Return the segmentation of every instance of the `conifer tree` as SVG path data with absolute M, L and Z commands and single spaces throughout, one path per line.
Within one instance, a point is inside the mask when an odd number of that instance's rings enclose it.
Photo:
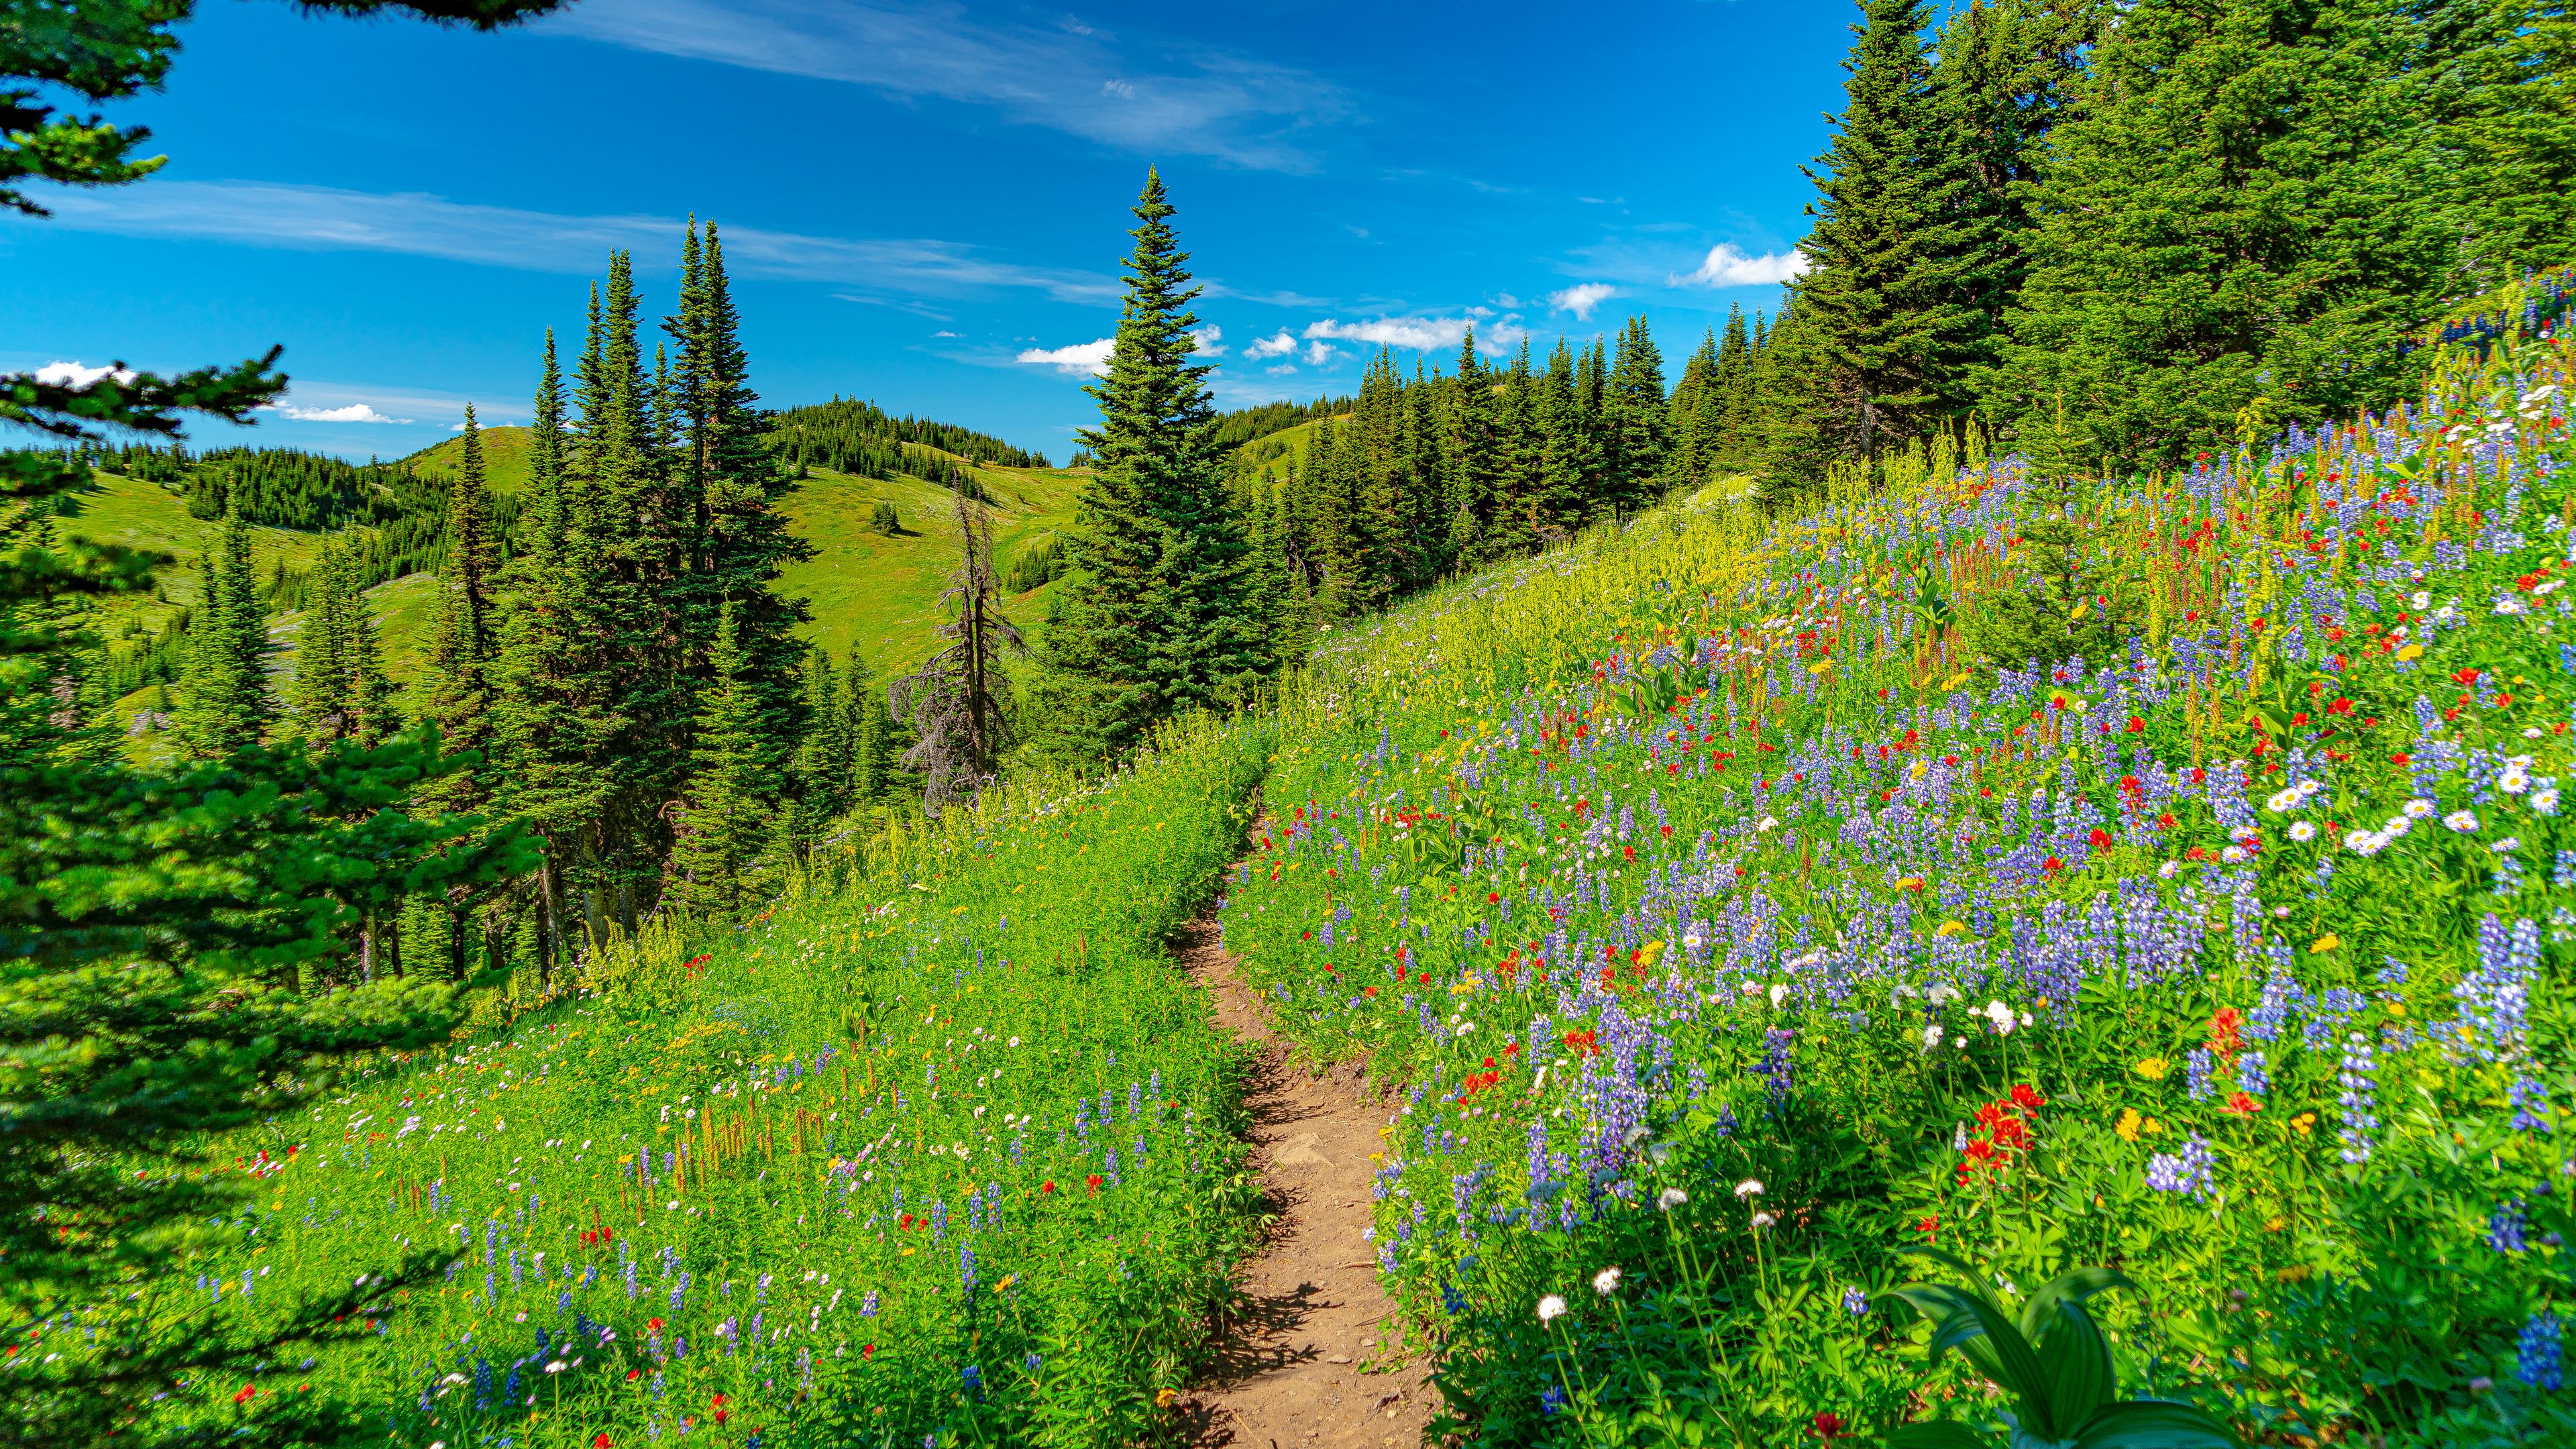
M 1806 172 L 1818 192 L 1808 208 L 1814 224 L 1802 246 L 1811 268 L 1794 286 L 1795 309 L 1810 349 L 1792 375 L 1805 390 L 1794 405 L 1811 415 L 1820 453 L 1870 460 L 1888 446 L 1902 444 L 1954 409 L 1965 368 L 1957 350 L 1975 327 L 1950 283 L 1950 207 L 1962 182 L 1950 150 L 1935 144 L 1938 127 L 1922 0 L 1864 0 L 1830 149 Z M 1813 477 L 1820 459 L 1797 456 L 1800 474 Z
M 844 662 L 842 693 L 851 763 L 850 792 L 854 807 L 865 808 L 883 802 L 889 793 L 894 759 L 894 728 L 886 695 L 857 643 L 852 643 Z
M 370 1265 L 347 1289 L 265 1299 L 258 1315 L 191 1307 L 151 1285 L 175 1282 L 208 1253 L 237 1254 L 246 1177 L 204 1170 L 208 1137 L 295 1111 L 333 1086 L 339 1064 L 442 1039 L 458 1020 L 448 993 L 421 982 L 364 980 L 340 963 L 350 921 L 332 902 L 388 903 L 405 885 L 491 879 L 516 865 L 516 841 L 467 848 L 444 821 L 385 806 L 445 766 L 425 741 L 264 751 L 266 628 L 239 509 L 227 520 L 193 624 L 193 748 L 216 758 L 148 772 L 126 767 L 111 736 L 63 710 L 52 690 L 87 644 L 59 614 L 62 598 L 150 590 L 155 558 L 53 529 L 59 506 L 89 483 L 88 470 L 56 456 L 8 451 L 0 463 L 0 778 L 0 918 L 10 922 L 0 995 L 0 1316 L 13 1326 L 78 1325 L 0 1375 L 0 1444 L 200 1444 L 219 1437 L 284 1449 L 380 1436 L 380 1416 L 321 1394 L 276 1394 L 225 1404 L 207 1388 L 341 1345 L 401 1307 L 447 1255 L 431 1250 Z M 0 158 L 0 206 L 42 217 L 24 178 L 96 186 L 135 182 L 159 163 L 132 158 L 146 134 L 40 104 L 56 87 L 97 104 L 162 84 L 186 4 L 21 7 L 0 43 L 0 92 L 10 96 L 9 145 Z M 246 424 L 285 387 L 272 349 L 263 359 L 166 378 L 113 371 L 84 384 L 28 375 L 0 379 L 0 419 L 85 448 L 107 427 L 173 438 L 185 412 Z M 399 10 L 489 28 L 551 6 L 514 0 L 345 0 L 341 11 Z
M 252 560 L 249 528 L 237 510 L 228 513 L 216 542 L 203 559 L 204 585 L 190 622 L 189 647 L 182 679 L 178 734 L 191 754 L 214 758 L 261 742 L 276 714 L 265 676 L 271 652 L 265 608 L 259 596 Z
M 392 688 L 381 667 L 379 645 L 368 602 L 358 580 L 354 552 L 336 541 L 327 542 L 316 564 L 314 585 L 296 653 L 289 702 L 298 730 L 306 740 L 317 744 L 347 739 L 369 746 L 391 737 L 400 726 L 392 705 Z
M 1539 542 L 1561 542 L 1583 526 L 1588 509 L 1587 478 L 1592 469 L 1590 441 L 1577 391 L 1574 355 L 1570 345 L 1560 337 L 1539 387 L 1538 419 L 1542 437 L 1538 507 L 1542 521 Z
M 1054 594 L 1054 614 L 1044 636 L 1041 696 L 1058 753 L 1091 758 L 1133 747 L 1150 724 L 1173 713 L 1234 697 L 1271 669 L 1249 594 L 1247 544 L 1226 496 L 1205 375 L 1213 366 L 1189 360 L 1197 347 L 1189 304 L 1197 295 L 1168 219 L 1173 213 L 1158 173 L 1151 171 L 1138 201 L 1122 313 L 1106 377 L 1087 391 L 1101 404 L 1101 423 L 1078 436 L 1095 462 L 1081 492 L 1067 546 L 1070 568 Z
M 730 602 L 721 605 L 711 659 L 718 677 L 700 714 L 691 751 L 688 783 L 675 810 L 675 836 L 667 867 L 665 898 L 674 908 L 703 919 L 725 920 L 737 917 L 762 888 L 759 872 L 769 842 L 774 799 L 766 783 L 774 778 L 761 761 L 758 706 L 738 643 L 738 629 Z
M 1740 306 L 1733 306 L 1718 351 L 1712 384 L 1718 420 L 1710 446 L 1713 465 L 1726 470 L 1745 470 L 1755 465 L 1759 455 L 1759 420 L 1756 392 L 1754 347 Z
M 1693 490 L 1706 481 L 1715 462 L 1723 411 L 1718 365 L 1719 344 L 1713 327 L 1685 364 L 1682 376 L 1674 388 L 1669 407 L 1672 444 L 1667 460 L 1668 486 Z
M 707 224 L 702 248 L 694 222 L 685 237 L 679 309 L 664 325 L 678 349 L 672 383 L 674 441 L 681 455 L 671 502 L 696 509 L 696 516 L 672 521 L 687 528 L 689 593 L 733 602 L 746 682 L 758 702 L 762 758 L 782 771 L 795 753 L 809 714 L 800 695 L 798 665 L 805 652 L 794 631 L 812 616 L 803 601 L 781 598 L 774 585 L 784 569 L 813 555 L 811 547 L 791 532 L 779 502 L 799 484 L 800 471 L 783 465 L 770 449 L 749 372 L 717 227 Z M 705 638 L 713 616 L 695 602 L 702 619 L 690 625 L 690 638 Z
M 498 539 L 492 522 L 483 445 L 476 413 L 470 404 L 465 412 L 459 467 L 447 495 L 443 557 L 439 577 L 441 606 L 423 683 L 423 718 L 436 725 L 447 750 L 487 756 L 494 744 L 494 680 L 500 645 L 494 590 L 500 563 Z M 460 772 L 442 783 L 464 793 L 439 802 L 451 809 L 479 808 L 488 798 L 485 772 Z M 544 472 L 555 473 L 550 459 Z
M 1669 403 L 1665 390 L 1662 360 L 1643 315 L 1633 316 L 1622 330 L 1605 389 L 1604 412 L 1610 479 L 1607 502 L 1623 514 L 1643 508 L 1655 498 L 1672 443 Z

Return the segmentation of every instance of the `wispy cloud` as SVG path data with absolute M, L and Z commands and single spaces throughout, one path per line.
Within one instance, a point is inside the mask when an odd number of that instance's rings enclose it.
M 1478 328 L 1480 346 L 1490 349 L 1512 347 L 1528 333 L 1512 316 L 1488 324 L 1462 316 L 1385 318 L 1355 322 L 1327 319 L 1307 325 L 1302 334 L 1306 339 L 1333 339 L 1421 352 L 1458 349 L 1471 326 Z
M 1014 360 L 1022 364 L 1051 366 L 1065 376 L 1103 375 L 1108 371 L 1109 360 L 1115 344 L 1115 338 L 1102 338 L 1091 342 L 1069 345 L 1052 349 L 1025 349 Z
M 1569 313 L 1579 320 L 1588 321 L 1597 305 L 1616 294 L 1616 288 L 1604 283 L 1583 283 L 1551 293 L 1546 300 L 1553 310 Z
M 367 403 L 355 403 L 333 408 L 310 408 L 287 403 L 264 405 L 258 410 L 274 412 L 293 421 L 323 423 L 351 423 L 409 425 L 414 421 L 409 418 L 388 416 Z
M 1809 268 L 1805 253 L 1796 249 L 1756 256 L 1746 254 L 1730 242 L 1713 246 L 1693 272 L 1672 274 L 1667 281 L 1674 286 L 1695 285 L 1717 287 L 1776 285 L 1801 275 Z
M 1314 165 L 1300 134 L 1350 115 L 1354 105 L 1341 89 L 1310 73 L 1189 43 L 1114 36 L 1078 23 L 1041 26 L 979 16 L 955 3 L 900 4 L 882 0 L 622 0 L 564 11 L 543 28 L 637 49 L 775 73 L 862 85 L 904 99 L 935 99 L 993 108 L 1012 121 L 1046 127 L 1135 153 L 1202 155 L 1257 169 L 1305 171 Z
M 354 250 L 426 256 L 529 270 L 584 273 L 599 269 L 606 250 L 623 247 L 653 254 L 676 251 L 682 218 L 637 215 L 577 216 L 463 203 L 424 193 L 384 193 L 251 181 L 173 181 L 111 191 L 68 191 L 47 198 L 56 215 L 47 225 L 128 236 L 182 238 L 306 250 Z M 850 239 L 729 226 L 722 233 L 730 267 L 738 276 L 837 282 L 900 292 L 945 295 L 1002 289 L 1034 290 L 1060 301 L 1095 303 L 1117 298 L 1118 282 L 1102 274 L 1012 263 L 963 244 L 929 239 Z

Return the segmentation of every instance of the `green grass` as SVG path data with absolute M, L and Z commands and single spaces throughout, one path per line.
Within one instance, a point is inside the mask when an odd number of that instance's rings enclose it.
M 837 657 L 857 642 L 878 673 L 908 669 L 927 652 L 959 547 L 949 491 L 907 476 L 885 481 L 817 470 L 784 504 L 795 532 L 814 547 L 815 557 L 789 570 L 779 583 L 782 594 L 805 597 L 814 616 L 806 636 Z M 1021 550 L 1069 522 L 1082 475 L 1070 470 L 976 470 L 992 501 L 997 566 L 1003 573 Z M 868 530 L 868 513 L 880 499 L 894 503 L 903 531 L 892 538 Z M 1044 616 L 1042 589 L 1016 600 L 1014 619 L 1026 629 Z

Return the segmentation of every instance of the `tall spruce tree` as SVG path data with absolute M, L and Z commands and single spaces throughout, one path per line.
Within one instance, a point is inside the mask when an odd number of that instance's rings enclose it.
M 1101 423 L 1078 436 L 1095 463 L 1080 494 L 1068 539 L 1069 571 L 1054 592 L 1054 614 L 1043 637 L 1041 699 L 1058 752 L 1090 757 L 1130 749 L 1151 724 L 1174 713 L 1235 698 L 1272 668 L 1252 598 L 1247 543 L 1227 498 L 1206 377 L 1213 364 L 1192 362 L 1195 288 L 1168 218 L 1174 214 L 1158 172 L 1151 171 L 1136 206 L 1122 312 L 1106 377 L 1088 390 L 1101 406 Z
M 1657 498 L 1673 438 L 1661 356 L 1641 314 L 1623 326 L 1605 387 L 1604 420 L 1609 454 L 1607 500 L 1614 511 L 1624 514 L 1639 510 Z
M 696 509 L 696 517 L 671 520 L 689 534 L 688 588 L 693 598 L 731 601 L 734 610 L 742 668 L 758 707 L 761 757 L 773 769 L 783 770 L 793 758 L 809 718 L 800 687 L 799 663 L 806 651 L 795 630 L 812 616 L 803 601 L 780 596 L 775 585 L 784 569 L 812 556 L 812 548 L 792 532 L 780 501 L 798 486 L 802 471 L 783 465 L 768 446 L 730 288 L 718 228 L 707 223 L 702 247 L 693 222 L 685 239 L 679 309 L 664 325 L 679 353 L 673 368 L 674 441 L 681 455 L 672 497 Z M 713 613 L 698 601 L 690 637 L 704 641 L 712 632 Z M 712 663 L 694 672 L 711 679 Z
M 191 753 L 214 758 L 261 742 L 275 718 L 276 708 L 267 683 L 267 662 L 272 652 L 266 612 L 254 574 L 250 529 L 236 508 L 227 514 L 217 539 L 203 559 L 203 591 L 191 615 L 177 726 L 180 739 Z
M 761 759 L 758 700 L 752 687 L 730 602 L 721 604 L 711 660 L 718 676 L 700 714 L 691 751 L 688 781 L 675 810 L 675 835 L 668 862 L 665 900 L 675 908 L 701 919 L 727 920 L 738 916 L 762 892 L 764 856 L 771 843 L 775 778 Z
M 448 489 L 442 562 L 439 572 L 440 610 L 421 688 L 423 718 L 436 725 L 448 750 L 487 756 L 493 747 L 495 726 L 494 676 L 500 645 L 495 589 L 500 565 L 499 538 L 493 524 L 483 443 L 475 410 L 469 405 L 465 411 L 459 468 Z M 452 810 L 479 808 L 488 798 L 489 772 L 459 772 L 442 782 L 453 795 L 439 802 Z
M 379 643 L 368 603 L 357 576 L 354 550 L 334 540 L 326 542 L 314 569 L 314 582 L 293 662 L 289 702 L 297 731 L 310 742 L 323 743 L 347 739 L 370 745 L 390 737 L 400 726 L 392 705 L 392 687 L 382 669 Z
M 1828 152 L 1806 171 L 1816 189 L 1810 234 L 1801 244 L 1810 268 L 1792 287 L 1803 349 L 1791 378 L 1804 390 L 1794 405 L 1811 416 L 1815 442 L 1773 460 L 1812 478 L 1826 457 L 1869 459 L 1920 434 L 1961 407 L 1977 321 L 1961 304 L 1954 272 L 1960 238 L 1952 232 L 1963 180 L 1953 152 L 1939 141 L 1923 0 L 1861 0 L 1844 99 Z

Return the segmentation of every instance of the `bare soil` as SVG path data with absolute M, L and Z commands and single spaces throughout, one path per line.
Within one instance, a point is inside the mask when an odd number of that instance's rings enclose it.
M 1213 995 L 1218 1023 L 1260 1052 L 1246 1086 L 1254 1156 L 1275 1221 L 1261 1249 L 1239 1272 L 1237 1309 L 1223 1325 L 1215 1365 L 1181 1404 L 1200 1449 L 1343 1449 L 1419 1446 L 1438 1403 L 1420 1362 L 1407 1359 L 1396 1345 L 1395 1306 L 1378 1285 L 1374 1246 L 1363 1236 L 1372 1223 L 1371 1184 L 1390 1114 L 1354 1063 L 1315 1076 L 1295 1064 L 1220 945 L 1214 921 L 1203 919 L 1189 927 L 1180 960 Z

